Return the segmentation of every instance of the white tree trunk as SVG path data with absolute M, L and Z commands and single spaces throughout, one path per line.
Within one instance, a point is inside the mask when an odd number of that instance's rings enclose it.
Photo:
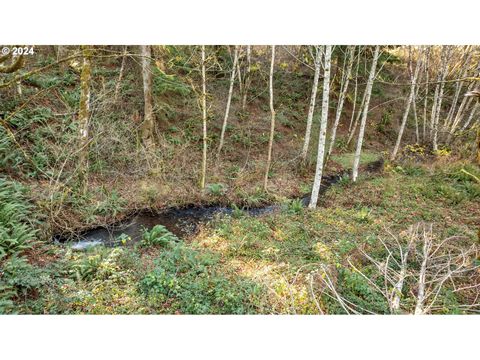
M 433 141 L 432 139 L 433 150 L 436 151 L 438 150 L 438 128 L 439 120 L 441 112 L 441 108 L 443 97 L 444 90 L 445 86 L 445 80 L 447 73 L 448 64 L 448 60 L 450 49 L 446 47 L 442 49 L 442 67 L 440 77 L 440 87 L 438 95 L 438 99 L 433 126 Z
M 330 84 L 331 56 L 332 48 L 333 46 L 327 45 L 325 49 L 324 74 L 323 84 L 322 107 L 321 119 L 317 155 L 317 160 L 315 176 L 309 207 L 310 208 L 316 208 L 319 194 L 323 170 L 326 135 L 328 115 Z
M 336 133 L 339 123 L 343 107 L 347 92 L 353 66 L 355 54 L 355 46 L 349 46 L 349 57 L 347 69 L 342 83 L 342 87 L 337 108 L 334 122 L 332 130 L 329 148 L 327 154 L 328 158 L 332 153 L 336 137 Z
M 90 59 L 91 55 L 91 50 L 89 46 L 82 46 L 82 51 L 83 61 L 80 82 L 80 90 L 79 111 L 78 115 L 79 129 L 79 180 L 81 192 L 85 194 L 87 187 L 88 152 L 89 136 L 90 103 L 91 93 L 91 79 L 92 75 Z
M 206 46 L 202 45 L 201 52 L 201 56 L 202 60 L 201 64 L 202 78 L 202 110 L 203 132 L 203 143 L 202 166 L 202 170 L 200 184 L 201 189 L 205 188 L 206 175 L 207 159 L 207 119 L 206 96 L 206 82 L 205 59 L 205 47 Z
M 425 313 L 424 308 L 425 299 L 426 295 L 426 278 L 428 261 L 430 254 L 431 247 L 431 243 L 430 239 L 426 236 L 424 236 L 424 240 L 422 256 L 422 261 L 418 281 L 417 300 L 414 315 L 421 315 Z
M 153 106 L 152 91 L 152 82 L 151 59 L 151 47 L 147 45 L 140 45 L 141 55 L 142 75 L 143 81 L 144 103 L 144 120 L 142 126 L 142 138 L 146 147 L 152 146 L 153 142 L 154 120 Z
M 419 144 L 420 142 L 419 126 L 417 112 L 417 108 L 416 103 L 418 92 L 418 87 L 417 87 L 412 103 L 413 112 L 415 125 L 416 143 Z
M 361 103 L 359 108 L 358 109 L 357 116 L 355 117 L 355 121 L 351 130 L 350 129 L 349 137 L 347 141 L 347 145 L 348 143 L 349 145 L 352 140 L 356 131 L 358 124 L 363 113 L 362 111 L 365 105 L 367 92 L 365 91 L 363 95 Z
M 358 82 L 358 76 L 360 59 L 361 51 L 361 47 L 359 47 L 359 53 L 357 59 L 356 69 L 355 78 L 354 94 L 353 101 L 353 107 L 350 121 L 348 130 L 349 132 L 350 133 L 355 115 L 355 112 L 357 100 Z
M 315 71 L 312 88 L 311 95 L 310 104 L 307 119 L 307 124 L 305 136 L 304 143 L 301 155 L 302 161 L 305 161 L 307 157 L 310 140 L 311 135 L 311 131 L 313 120 L 313 116 L 315 107 L 317 91 L 321 65 L 321 59 L 322 53 L 319 46 L 314 47 L 316 51 L 315 62 Z
M 410 93 L 407 101 L 405 110 L 403 116 L 402 121 L 397 138 L 395 146 L 391 155 L 391 160 L 394 160 L 396 157 L 400 146 L 404 131 L 407 121 L 410 108 L 411 105 L 414 100 L 416 89 L 416 84 L 420 69 L 421 64 L 419 59 L 416 65 L 415 72 L 411 74 L 411 80 Z M 417 135 L 418 133 L 418 125 L 417 127 Z
M 461 122 L 463 118 L 465 112 L 469 107 L 472 101 L 472 97 L 463 97 L 462 101 L 450 129 L 449 133 L 449 137 L 450 137 L 454 134 L 457 127 Z M 475 83 L 476 82 L 472 82 L 467 88 L 467 92 L 468 92 L 474 89 Z M 477 76 L 480 76 L 480 72 L 477 72 Z M 479 66 L 480 68 L 480 64 L 479 62 Z
M 244 79 L 245 84 L 243 89 L 242 106 L 242 110 L 244 111 L 246 107 L 248 90 L 250 83 L 251 63 L 251 46 L 247 44 L 247 55 L 246 53 L 247 59 L 247 67 Z
M 429 86 L 429 58 L 430 48 L 426 46 L 425 51 L 425 63 L 424 67 L 425 75 L 425 80 L 426 82 L 425 89 L 424 106 L 423 111 L 423 142 L 427 141 L 426 140 L 426 135 L 427 113 L 428 102 Z
M 121 86 L 121 82 L 123 77 L 124 69 L 126 60 L 127 50 L 128 46 L 124 46 L 124 50 L 123 52 L 121 65 L 115 89 L 114 97 L 114 101 L 116 104 L 118 97 L 119 91 Z
M 360 157 L 362 148 L 364 135 L 368 112 L 370 99 L 374 80 L 376 75 L 376 68 L 378 60 L 379 54 L 379 47 L 378 44 L 375 48 L 372 64 L 369 76 L 367 83 L 366 92 L 365 104 L 363 110 L 356 150 L 354 158 L 352 173 L 352 180 L 355 182 L 358 176 L 358 170 L 360 161 Z
M 453 116 L 455 112 L 457 103 L 463 86 L 463 81 L 458 81 L 455 86 L 456 86 L 454 97 L 450 110 L 444 123 L 444 128 L 446 129 L 450 126 L 453 119 Z M 466 46 L 464 57 L 465 59 L 463 63 L 463 67 L 460 74 L 461 79 L 466 77 L 470 63 L 471 55 L 472 55 L 471 46 Z
M 476 102 L 471 112 L 469 117 L 463 126 L 461 130 L 464 131 L 467 129 L 475 115 L 475 114 L 479 107 L 480 109 L 480 103 L 478 102 Z
M 220 155 L 224 142 L 224 138 L 227 125 L 230 108 L 233 89 L 235 78 L 235 74 L 237 66 L 239 49 L 239 46 L 235 46 L 234 55 L 234 61 L 231 74 L 229 91 L 228 95 L 227 102 L 224 119 L 222 128 L 221 132 L 220 141 L 217 153 L 218 157 Z
M 275 45 L 273 45 L 271 49 L 271 62 L 269 78 L 270 105 L 271 117 L 271 122 L 270 135 L 268 149 L 266 168 L 265 172 L 264 181 L 264 190 L 267 191 L 268 187 L 268 176 L 269 174 L 272 155 L 273 142 L 274 138 L 275 120 L 275 112 L 273 102 L 273 76 L 275 56 Z

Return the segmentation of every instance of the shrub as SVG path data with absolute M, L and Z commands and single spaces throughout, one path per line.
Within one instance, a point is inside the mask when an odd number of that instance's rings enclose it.
M 140 283 L 140 290 L 152 306 L 157 307 L 159 311 L 171 313 L 178 312 L 192 314 L 240 314 L 253 312 L 254 307 L 251 296 L 254 296 L 259 289 L 254 284 L 241 279 L 235 281 L 228 279 L 217 271 L 218 258 L 209 253 L 201 253 L 182 244 L 177 244 L 161 253 L 157 260 L 155 269 L 147 274 Z
M 25 258 L 12 257 L 3 263 L 0 273 L 0 314 L 14 311 L 14 299 L 17 298 L 25 299 L 37 293 L 44 286 L 51 281 L 49 274 L 44 270 L 34 266 L 28 263 Z
M 208 184 L 207 186 L 207 190 L 211 195 L 218 196 L 223 195 L 225 192 L 225 187 L 223 184 L 217 183 L 219 184 L 216 183 L 212 184 Z
M 36 231 L 31 222 L 31 213 L 32 207 L 27 201 L 24 194 L 25 188 L 16 183 L 0 178 L 0 259 L 6 256 L 17 254 L 30 247 L 36 235 Z
M 163 225 L 156 225 L 150 230 L 144 230 L 143 236 L 141 241 L 141 245 L 145 247 L 158 245 L 162 246 L 166 246 L 174 242 L 178 241 L 178 238 L 172 233 Z

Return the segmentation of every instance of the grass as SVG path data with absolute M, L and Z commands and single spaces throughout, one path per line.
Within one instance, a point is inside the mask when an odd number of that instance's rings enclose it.
M 354 157 L 354 153 L 343 153 L 345 154 L 332 155 L 331 159 L 336 162 L 340 164 L 343 168 L 347 169 L 351 169 L 353 165 Z M 360 165 L 362 165 L 375 161 L 379 159 L 381 155 L 378 153 L 365 151 L 361 153 L 360 160 Z
M 302 146 L 312 76 L 282 68 L 275 72 L 275 103 L 278 119 L 273 150 L 274 155 L 268 193 L 262 189 L 270 119 L 265 81 L 260 77 L 253 77 L 247 109 L 241 112 L 238 98 L 233 101 L 223 152 L 220 159 L 215 158 L 228 83 L 225 78 L 212 76 L 209 81 L 207 190 L 198 189 L 202 151 L 201 116 L 195 95 L 185 78 L 186 60 L 191 57 L 188 48 L 168 47 L 164 50 L 178 54 L 164 72 L 154 73 L 155 111 L 157 122 L 155 149 L 147 152 L 141 145 L 139 135 L 143 94 L 137 77 L 126 71 L 116 104 L 106 94 L 113 93 L 118 73 L 108 69 L 116 59 L 97 60 L 93 76 L 92 93 L 95 99 L 90 132 L 88 186 L 86 194 L 75 192 L 77 123 L 72 115 L 78 106 L 79 87 L 77 75 L 71 71 L 42 73 L 30 80 L 41 88 L 52 87 L 58 96 L 38 97 L 8 121 L 23 152 L 0 126 L 0 168 L 10 178 L 0 180 L 0 312 L 11 313 L 281 313 L 339 313 L 343 311 L 335 302 L 321 295 L 315 275 L 320 265 L 331 267 L 342 294 L 374 312 L 386 312 L 385 304 L 358 275 L 346 266 L 347 258 L 358 258 L 358 249 L 363 246 L 380 255 L 379 239 L 387 236 L 386 229 L 399 235 L 416 222 L 432 222 L 438 236 L 463 236 L 467 244 L 477 241 L 480 186 L 462 168 L 479 178 L 479 167 L 453 161 L 449 153 L 438 154 L 441 159 L 429 166 L 406 161 L 387 165 L 385 175 L 373 177 L 362 173 L 356 184 L 346 177 L 330 188 L 322 198 L 321 208 L 315 211 L 303 208 L 298 200 L 286 200 L 310 192 L 314 171 L 317 137 L 313 135 L 307 164 L 299 168 L 297 157 Z M 50 244 L 50 234 L 111 222 L 138 208 L 159 208 L 212 202 L 254 207 L 273 202 L 283 203 L 279 212 L 254 219 L 237 208 L 230 217 L 219 218 L 202 227 L 200 233 L 188 240 L 177 242 L 164 227 L 146 231 L 141 245 L 113 249 L 99 247 L 80 254 Z M 360 161 L 362 165 L 377 160 L 381 154 L 373 150 L 380 134 L 385 133 L 396 114 L 393 108 L 385 114 L 380 106 L 371 116 L 372 124 L 367 129 L 365 148 Z M 344 143 L 346 129 L 339 127 L 338 152 L 326 172 L 352 168 L 353 157 Z M 462 294 L 447 292 L 441 296 L 446 305 L 441 312 L 454 313 L 465 299 Z M 26 86 L 24 95 L 4 99 L 5 119 L 26 100 L 30 90 Z M 318 112 L 314 119 L 312 134 L 318 134 Z M 37 231 L 36 218 L 42 219 L 42 232 Z M 377 98 L 388 95 L 383 88 L 377 90 Z M 362 271 L 371 271 L 366 264 L 360 263 Z M 32 198 L 37 206 L 30 208 Z
M 313 211 L 301 207 L 298 201 L 286 201 L 277 213 L 253 218 L 239 210 L 228 216 L 220 217 L 203 226 L 198 234 L 187 242 L 177 240 L 167 229 L 159 227 L 146 232 L 142 244 L 112 249 L 98 247 L 83 253 L 75 253 L 45 245 L 40 259 L 51 253 L 56 255 L 41 266 L 13 258 L 4 264 L 4 273 L 0 286 L 8 296 L 2 299 L 3 312 L 38 313 L 178 313 L 201 314 L 234 313 L 317 314 L 321 310 L 325 313 L 344 313 L 339 304 L 323 294 L 316 274 L 322 265 L 333 270 L 339 293 L 369 312 L 388 313 L 388 305 L 362 276 L 348 266 L 347 259 L 355 259 L 361 271 L 374 275 L 374 269 L 359 256 L 358 248 L 368 249 L 369 253 L 380 258 L 384 253 L 379 239 L 387 239 L 390 233 L 402 235 L 410 225 L 420 222 L 432 223 L 437 237 L 460 236 L 465 246 L 477 242 L 480 187 L 473 178 L 462 172 L 463 168 L 476 176 L 480 175 L 479 167 L 461 163 L 454 163 L 448 166 L 403 165 L 401 169 L 391 168 L 382 175 L 362 176 L 357 183 L 336 184 L 326 192 L 322 208 Z M 468 294 L 455 293 L 447 286 L 440 296 L 438 313 L 462 313 L 461 304 L 468 301 Z

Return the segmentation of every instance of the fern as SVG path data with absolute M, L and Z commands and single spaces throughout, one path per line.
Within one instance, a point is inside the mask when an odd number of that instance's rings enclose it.
M 0 178 L 0 260 L 4 257 L 17 254 L 31 247 L 36 235 L 36 231 L 32 224 L 30 219 L 31 215 L 31 206 L 27 201 L 23 193 L 24 189 L 17 183 Z

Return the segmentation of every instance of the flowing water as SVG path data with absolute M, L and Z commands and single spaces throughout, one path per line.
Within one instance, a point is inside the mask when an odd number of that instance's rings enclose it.
M 216 216 L 230 215 L 235 211 L 234 208 L 219 205 L 201 206 L 192 205 L 182 208 L 171 208 L 161 212 L 154 212 L 150 210 L 144 210 L 136 213 L 125 220 L 108 226 L 104 226 L 80 232 L 70 236 L 60 235 L 54 236 L 54 241 L 60 243 L 66 242 L 75 250 L 82 250 L 99 245 L 114 246 L 122 244 L 119 238 L 123 233 L 130 238 L 129 242 L 137 242 L 141 240 L 144 230 L 153 228 L 156 225 L 163 225 L 171 232 L 180 238 L 185 238 L 193 234 L 197 231 L 199 224 L 208 222 Z M 250 216 L 259 216 L 274 213 L 282 209 L 282 205 L 277 204 L 260 207 L 247 209 L 242 211 Z M 331 186 L 336 183 L 349 173 L 344 171 L 335 175 L 323 177 L 320 194 L 322 194 Z M 383 160 L 380 159 L 367 165 L 365 169 L 369 172 L 376 172 L 383 166 Z M 310 195 L 300 198 L 303 206 L 308 206 L 310 199 Z

